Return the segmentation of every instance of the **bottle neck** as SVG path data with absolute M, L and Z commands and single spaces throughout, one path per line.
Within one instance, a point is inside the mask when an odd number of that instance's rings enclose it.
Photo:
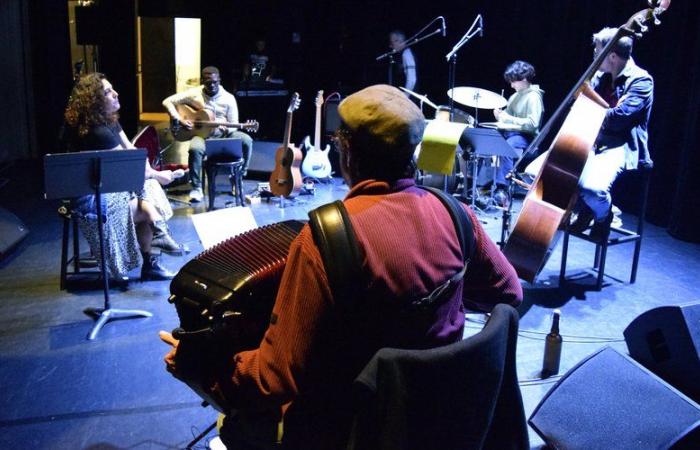
M 552 323 L 550 333 L 551 334 L 559 335 L 559 328 L 560 314 L 558 310 L 553 312 Z

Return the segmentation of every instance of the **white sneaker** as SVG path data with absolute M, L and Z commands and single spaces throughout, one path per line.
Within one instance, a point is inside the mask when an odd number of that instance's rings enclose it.
M 612 205 L 612 211 L 613 217 L 611 223 L 611 227 L 614 228 L 621 228 L 623 224 L 622 221 L 621 216 L 622 212 L 619 208 L 614 205 Z
M 196 203 L 201 202 L 203 198 L 203 192 L 201 188 L 196 188 L 191 190 L 189 194 L 190 197 L 190 201 Z
M 209 441 L 208 446 L 209 450 L 226 450 L 227 448 L 223 443 L 220 438 L 221 437 L 217 436 L 213 438 L 213 439 Z

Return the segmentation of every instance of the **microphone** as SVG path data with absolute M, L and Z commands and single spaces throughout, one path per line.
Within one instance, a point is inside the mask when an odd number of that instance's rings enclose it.
M 192 331 L 185 331 L 183 328 L 180 327 L 173 329 L 172 334 L 175 339 L 180 340 L 186 340 L 193 337 L 209 335 L 212 333 L 212 329 L 209 327 L 198 330 Z
M 479 21 L 480 27 L 479 31 L 480 37 L 484 38 L 483 37 L 484 33 L 483 18 L 483 17 L 480 13 L 479 17 Z
M 443 16 L 440 16 L 440 18 L 442 22 L 442 36 L 445 37 L 446 37 L 446 22 Z

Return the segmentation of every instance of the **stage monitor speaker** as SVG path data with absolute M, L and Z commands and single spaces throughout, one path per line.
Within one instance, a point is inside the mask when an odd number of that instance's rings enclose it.
M 549 446 L 560 450 L 599 449 L 633 450 L 646 449 L 682 449 L 699 448 L 698 431 L 700 427 L 700 406 L 633 360 L 610 347 L 604 347 L 569 370 L 543 398 L 530 417 L 529 423 Z
M 104 35 L 106 27 L 102 17 L 101 11 L 98 6 L 75 6 L 75 21 L 76 43 L 79 45 L 98 45 L 102 43 L 102 39 Z
M 253 146 L 253 151 L 249 167 L 249 171 L 265 173 L 269 175 L 275 168 L 275 159 L 276 151 L 282 144 L 281 142 L 261 141 L 255 140 Z
M 29 231 L 19 218 L 10 212 L 0 207 L 0 259 L 3 259 L 12 249 L 16 245 L 27 235 Z
M 327 102 L 326 102 L 324 106 L 325 112 L 324 130 L 326 134 L 333 134 L 338 128 L 340 124 L 340 119 L 339 115 L 338 110 L 339 101 L 332 100 Z
M 695 400 L 700 403 L 700 302 L 679 305 L 668 305 L 646 311 L 631 322 L 624 332 L 625 339 L 631 356 L 637 361 L 663 379 Z

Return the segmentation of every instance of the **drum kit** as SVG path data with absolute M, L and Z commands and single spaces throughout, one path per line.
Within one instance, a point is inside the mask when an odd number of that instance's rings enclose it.
M 494 156 L 502 153 L 496 152 L 492 154 L 487 150 L 474 150 L 468 143 L 461 139 L 460 144 L 462 150 L 457 152 L 453 174 L 448 176 L 424 173 L 419 175 L 419 182 L 435 187 L 445 189 L 449 192 L 456 194 L 461 177 L 462 194 L 464 198 L 470 199 L 470 203 L 475 210 L 479 211 L 479 204 L 486 208 L 494 206 L 498 207 L 493 198 L 495 184 L 494 179 L 499 159 Z M 403 91 L 420 101 L 421 105 L 425 104 L 435 109 L 434 120 L 448 121 L 466 124 L 468 128 L 481 128 L 502 131 L 514 131 L 519 127 L 499 122 L 478 122 L 478 109 L 484 109 L 491 110 L 504 108 L 507 104 L 507 100 L 501 95 L 485 89 L 473 87 L 455 87 L 447 92 L 448 96 L 456 103 L 474 109 L 474 116 L 460 109 L 442 105 L 438 105 L 429 100 L 427 96 L 416 93 L 402 87 Z M 480 166 L 485 173 L 491 163 L 494 175 L 485 180 L 477 176 Z M 477 195 L 477 185 L 482 185 L 491 181 L 492 188 L 482 196 Z M 461 173 L 457 173 L 458 166 Z M 470 177 L 471 183 L 467 182 Z

